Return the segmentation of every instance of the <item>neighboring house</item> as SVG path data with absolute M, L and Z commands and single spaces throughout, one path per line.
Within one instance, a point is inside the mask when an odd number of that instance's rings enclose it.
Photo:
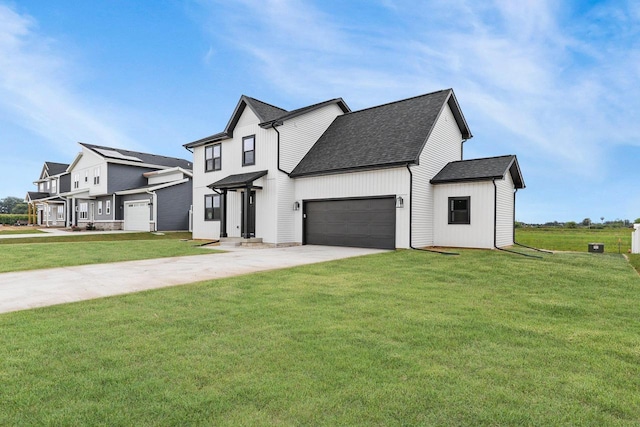
M 70 183 L 69 176 L 67 172 L 68 164 L 49 162 L 45 162 L 38 180 L 33 183 L 37 186 L 38 191 L 34 192 L 28 192 L 24 200 L 28 203 L 28 208 L 29 222 L 37 225 L 50 226 L 65 226 L 66 211 L 66 199 L 59 194 L 69 191 L 70 187 Z
M 292 111 L 287 111 L 246 96 L 241 97 L 224 131 L 185 145 L 194 155 L 193 200 L 193 238 L 256 238 L 273 245 L 310 244 L 385 248 L 406 248 L 441 246 L 490 248 L 513 245 L 515 190 L 525 187 L 516 157 L 510 156 L 462 161 L 462 144 L 472 136 L 452 89 L 448 89 L 354 112 L 339 98 Z
M 38 192 L 28 193 L 27 200 L 38 208 L 38 225 L 73 226 L 84 227 L 91 224 L 98 229 L 113 230 L 165 231 L 189 229 L 192 188 L 192 163 L 187 160 L 108 147 L 80 143 L 82 150 L 70 165 L 46 163 L 40 178 L 37 182 Z

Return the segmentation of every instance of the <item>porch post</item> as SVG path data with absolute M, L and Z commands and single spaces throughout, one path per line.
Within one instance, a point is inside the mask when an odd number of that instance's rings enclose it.
M 244 193 L 243 219 L 244 229 L 243 237 L 246 239 L 250 238 L 249 225 L 249 215 L 250 195 L 251 191 L 249 186 L 247 186 Z
M 223 188 L 221 196 L 221 202 L 220 211 L 221 215 L 220 220 L 220 238 L 228 237 L 227 232 L 227 220 L 226 218 L 227 214 L 226 210 L 227 198 L 227 190 Z

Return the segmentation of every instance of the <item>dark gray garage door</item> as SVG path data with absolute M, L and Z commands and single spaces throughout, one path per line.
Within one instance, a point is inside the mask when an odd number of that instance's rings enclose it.
M 309 201 L 304 203 L 305 224 L 305 244 L 395 249 L 395 197 L 387 198 Z

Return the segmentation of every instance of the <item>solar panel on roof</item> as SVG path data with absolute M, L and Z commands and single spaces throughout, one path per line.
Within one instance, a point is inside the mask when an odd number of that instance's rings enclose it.
M 123 160 L 127 160 L 141 162 L 144 161 L 138 157 L 126 155 L 114 150 L 99 148 L 94 148 L 95 150 L 106 157 Z

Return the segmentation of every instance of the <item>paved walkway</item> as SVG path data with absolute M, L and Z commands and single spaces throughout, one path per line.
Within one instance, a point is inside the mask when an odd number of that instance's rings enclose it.
M 290 267 L 383 252 L 383 250 L 358 248 L 315 246 L 306 245 L 293 247 L 260 249 L 246 248 L 234 248 L 225 253 L 101 264 L 7 273 L 0 274 L 0 313 L 53 305 L 171 286 L 256 272 Z

